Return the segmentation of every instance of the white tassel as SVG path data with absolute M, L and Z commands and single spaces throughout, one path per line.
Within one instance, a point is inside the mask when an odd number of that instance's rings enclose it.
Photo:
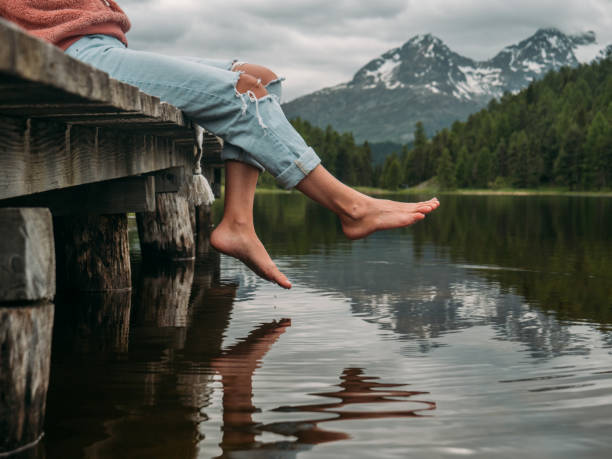
M 196 206 L 207 205 L 211 205 L 215 200 L 213 192 L 207 179 L 201 174 L 193 174 L 193 182 L 190 188 L 190 192 L 187 197 L 188 202 Z
M 201 160 L 203 152 L 203 147 L 204 129 L 198 125 L 194 124 L 195 137 L 194 152 L 194 162 L 193 175 L 191 180 L 187 179 L 184 184 L 179 193 L 185 197 L 189 203 L 196 206 L 207 205 L 211 205 L 214 201 L 214 194 L 207 179 L 202 175 L 201 164 Z

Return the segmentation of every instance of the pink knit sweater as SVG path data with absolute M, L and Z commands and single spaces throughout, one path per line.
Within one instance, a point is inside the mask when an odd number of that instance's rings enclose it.
M 129 18 L 113 0 L 0 0 L 0 16 L 14 22 L 30 33 L 52 43 L 64 50 L 84 35 L 95 34 L 105 34 L 113 36 L 127 44 L 125 34 L 130 28 Z

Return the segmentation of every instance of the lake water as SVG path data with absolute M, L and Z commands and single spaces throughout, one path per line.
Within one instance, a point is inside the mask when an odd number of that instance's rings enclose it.
M 379 458 L 524 457 L 543 458 L 610 457 L 612 422 L 612 198 L 442 196 L 439 210 L 412 228 L 376 234 L 363 241 L 347 242 L 333 215 L 295 194 L 257 195 L 255 215 L 259 235 L 294 286 L 289 292 L 262 281 L 235 260 L 210 254 L 192 263 L 161 266 L 140 260 L 136 241 L 133 246 L 134 292 L 58 298 L 45 438 L 38 449 L 39 457 L 136 458 Z

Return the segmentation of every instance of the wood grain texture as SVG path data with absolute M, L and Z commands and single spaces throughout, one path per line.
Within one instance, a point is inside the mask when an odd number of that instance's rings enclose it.
M 13 302 L 35 301 L 54 298 L 55 293 L 55 253 L 52 220 L 48 209 L 40 208 L 0 208 L 0 303 Z
M 45 207 L 49 209 L 53 216 L 62 216 L 76 214 L 100 215 L 105 214 L 122 214 L 132 212 L 148 212 L 155 211 L 155 176 L 136 176 L 67 188 L 13 198 L 3 201 L 3 205 L 8 205 L 14 207 Z
M 178 166 L 193 168 L 193 125 L 179 109 L 141 92 L 138 88 L 112 79 L 107 74 L 68 56 L 56 47 L 27 34 L 12 24 L 0 18 L 0 158 L 0 200 L 52 190 L 146 173 Z M 220 165 L 221 140 L 208 132 L 205 138 L 205 165 Z
M 127 226 L 127 215 L 101 215 L 97 216 L 81 215 L 54 218 L 55 235 L 57 251 L 58 281 L 58 288 L 82 291 L 96 292 L 126 289 L 131 289 L 131 272 Z
M 160 135 L 155 131 L 137 132 L 106 127 L 67 125 L 52 119 L 28 119 L 4 117 L 0 116 L 0 188 L 0 200 L 62 188 L 109 180 L 181 166 L 191 170 L 193 159 L 192 140 L 176 139 L 168 135 Z
M 46 302 L 25 306 L 0 307 L 0 395 L 0 453 L 11 451 L 36 441 L 42 434 L 45 415 L 46 396 L 48 387 L 54 308 L 53 303 Z
M 80 98 L 85 102 L 101 103 L 124 110 L 136 110 L 147 116 L 187 127 L 188 123 L 180 110 L 168 104 L 162 103 L 158 98 L 142 93 L 137 88 L 110 78 L 107 74 L 69 56 L 56 47 L 26 33 L 7 21 L 0 19 L 0 41 L 3 45 L 0 54 L 0 74 L 11 78 L 11 81 L 19 80 L 31 83 L 35 83 L 50 90 L 55 90 L 58 95 L 62 94 Z
M 176 167 L 154 173 L 155 183 L 155 193 L 175 192 L 179 191 L 185 180 L 186 176 L 184 167 Z
M 190 215 L 190 208 L 187 199 L 177 193 L 157 193 L 156 198 L 156 212 L 136 213 L 139 236 L 142 253 L 144 258 L 181 259 L 189 259 L 194 257 L 195 251 L 195 244 Z
M 195 206 L 195 220 L 196 224 L 195 228 L 196 248 L 197 255 L 202 255 L 209 254 L 213 250 L 210 244 L 210 236 L 212 229 L 212 213 L 211 206 L 207 205 Z

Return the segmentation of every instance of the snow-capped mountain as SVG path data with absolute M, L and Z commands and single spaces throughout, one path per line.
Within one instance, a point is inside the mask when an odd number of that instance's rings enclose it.
M 283 105 L 289 119 L 298 116 L 322 127 L 330 124 L 339 131 L 352 131 L 357 140 L 406 142 L 411 140 L 415 122 L 421 120 L 430 134 L 458 119 L 462 119 L 486 105 L 490 99 L 501 96 L 505 91 L 518 92 L 535 79 L 542 77 L 549 71 L 605 57 L 607 51 L 597 44 L 595 34 L 588 32 L 578 35 L 567 35 L 556 29 L 549 28 L 539 30 L 532 36 L 516 44 L 506 47 L 490 60 L 476 61 L 453 52 L 438 38 L 429 34 L 415 36 L 402 46 L 388 51 L 358 70 L 351 81 L 304 96 Z

